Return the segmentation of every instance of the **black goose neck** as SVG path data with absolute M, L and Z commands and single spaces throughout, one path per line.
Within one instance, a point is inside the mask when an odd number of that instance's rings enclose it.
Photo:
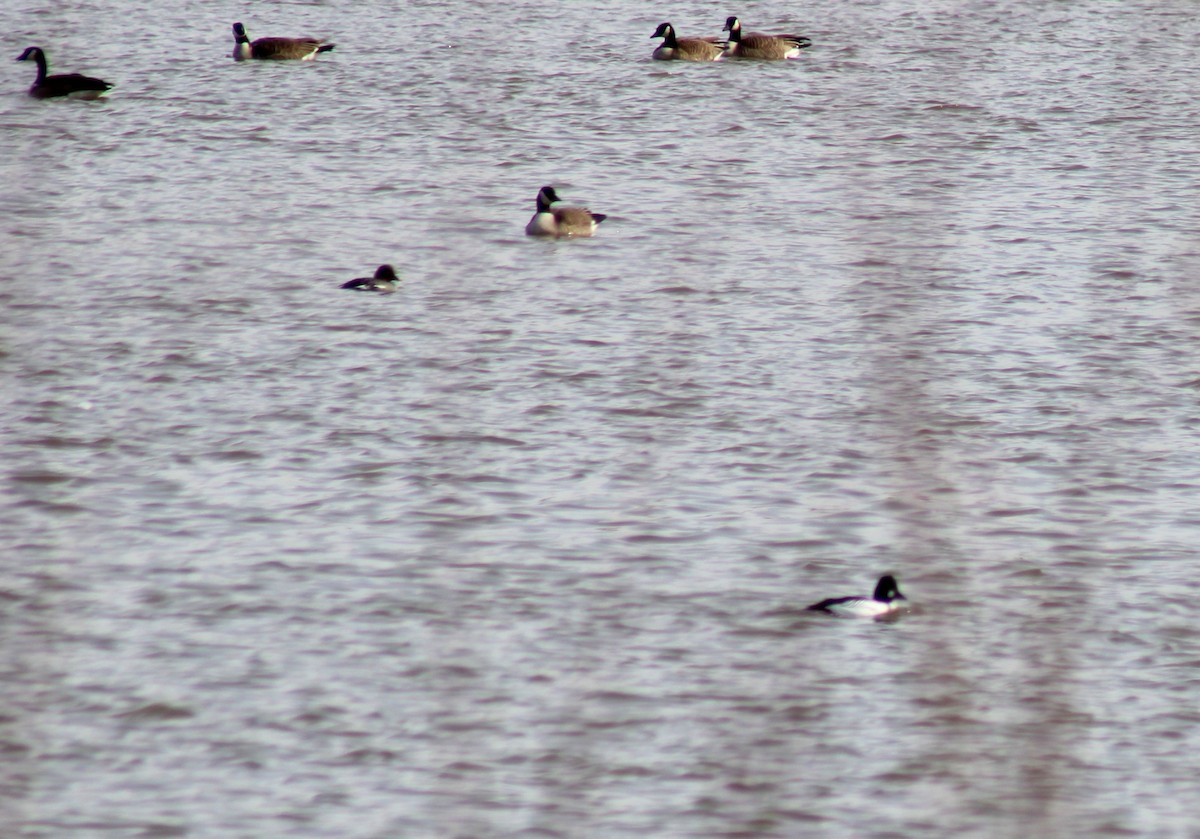
M 36 84 L 41 84 L 45 80 L 48 71 L 46 58 L 42 49 L 34 47 L 31 54 L 37 66 L 37 75 Z

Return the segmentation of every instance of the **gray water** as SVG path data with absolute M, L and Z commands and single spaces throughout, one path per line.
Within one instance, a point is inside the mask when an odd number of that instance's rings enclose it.
M 55 71 L 94 74 L 117 84 L 108 103 L 32 101 L 29 64 L 0 63 L 0 200 L 0 836 L 15 837 L 1195 836 L 1200 833 L 1200 632 L 1196 599 L 1200 278 L 1196 168 L 1199 18 L 1192 0 L 695 4 L 481 2 L 188 4 L 166 10 L 145 0 L 60 4 L 9 0 L 3 54 L 42 44 Z M 654 27 L 669 19 L 683 35 L 717 35 L 728 13 L 752 29 L 805 33 L 815 44 L 798 62 L 695 65 L 649 61 Z M 522 234 L 540 185 L 609 215 L 595 239 L 545 243 Z M 823 620 L 802 610 L 820 597 L 866 592 L 886 571 L 896 574 L 914 609 L 888 623 Z M 312 64 L 236 64 L 228 58 L 234 19 L 252 35 L 320 35 L 339 47 Z M 406 280 L 393 296 L 340 291 L 338 284 L 391 261 Z

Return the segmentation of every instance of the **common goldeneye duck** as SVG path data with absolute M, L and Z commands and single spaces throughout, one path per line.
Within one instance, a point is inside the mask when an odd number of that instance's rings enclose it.
M 589 237 L 593 235 L 598 225 L 606 219 L 606 215 L 592 212 L 585 207 L 571 206 L 557 206 L 559 199 L 553 187 L 545 186 L 539 190 L 536 199 L 536 212 L 527 225 L 525 231 L 527 235 L 570 238 L 577 237 Z
M 825 599 L 806 608 L 808 610 L 841 616 L 858 617 L 877 617 L 893 612 L 900 608 L 897 602 L 907 600 L 900 592 L 895 579 L 892 575 L 884 575 L 879 580 L 872 597 L 853 596 Z
M 340 287 L 344 289 L 389 293 L 395 291 L 399 279 L 391 265 L 386 264 L 379 267 L 371 278 L 356 278 L 343 283 Z

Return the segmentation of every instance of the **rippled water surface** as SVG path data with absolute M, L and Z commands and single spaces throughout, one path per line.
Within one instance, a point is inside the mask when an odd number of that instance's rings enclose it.
M 141 0 L 58 5 L 15 0 L 6 11 L 5 54 L 42 44 L 55 70 L 99 75 L 117 85 L 107 104 L 31 100 L 29 65 L 4 62 L 0 113 L 0 834 L 6 837 L 1190 836 L 1200 831 L 1200 630 L 1195 590 L 1200 472 L 1200 231 L 1196 173 L 1200 21 L 1190 0 L 702 4 L 476 2 L 189 4 L 170 9 Z M 652 30 L 667 18 L 685 35 L 717 35 L 728 13 L 750 28 L 807 34 L 815 43 L 797 62 L 694 65 L 649 61 Z M 536 242 L 521 233 L 542 184 L 610 216 L 592 241 Z M 817 619 L 802 607 L 825 596 L 866 592 L 881 573 L 896 573 L 914 609 L 881 624 Z M 234 64 L 229 24 L 240 19 L 253 36 L 316 34 L 339 45 L 314 63 Z M 349 294 L 337 285 L 391 261 L 406 280 L 395 295 Z

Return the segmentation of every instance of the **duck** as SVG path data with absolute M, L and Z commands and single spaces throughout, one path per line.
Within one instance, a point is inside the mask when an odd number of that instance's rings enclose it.
M 655 31 L 651 38 L 664 38 L 663 43 L 653 51 L 652 58 L 658 60 L 680 60 L 702 62 L 721 61 L 725 54 L 724 44 L 715 39 L 690 37 L 679 39 L 670 22 L 663 22 Z
M 15 60 L 19 61 L 34 60 L 37 65 L 37 78 L 29 90 L 29 96 L 40 99 L 60 97 L 93 100 L 103 97 L 114 86 L 102 80 L 78 74 L 65 74 L 47 75 L 47 62 L 43 48 L 31 45 Z
M 267 37 L 250 41 L 241 22 L 232 24 L 235 41 L 235 47 L 231 57 L 238 61 L 250 59 L 275 60 L 312 60 L 320 53 L 334 50 L 335 44 L 322 42 L 314 38 L 295 38 Z
M 880 617 L 896 611 L 901 608 L 897 601 L 907 601 L 906 597 L 900 593 L 896 580 L 892 575 L 884 575 L 879 580 L 871 597 L 857 596 L 830 598 L 808 606 L 806 610 L 847 617 Z
M 743 35 L 739 18 L 730 15 L 723 29 L 730 32 L 725 54 L 729 57 L 765 60 L 780 60 L 797 58 L 802 50 L 812 45 L 811 38 L 789 34 L 773 35 L 751 33 Z
M 339 288 L 361 291 L 388 293 L 395 292 L 399 279 L 393 267 L 389 264 L 379 265 L 372 278 L 361 277 L 350 280 L 342 284 Z
M 553 186 L 544 186 L 539 191 L 536 198 L 537 211 L 525 228 L 525 234 L 532 236 L 563 237 L 591 237 L 599 224 L 607 218 L 605 214 L 594 213 L 584 207 L 568 206 L 551 206 L 560 201 Z

